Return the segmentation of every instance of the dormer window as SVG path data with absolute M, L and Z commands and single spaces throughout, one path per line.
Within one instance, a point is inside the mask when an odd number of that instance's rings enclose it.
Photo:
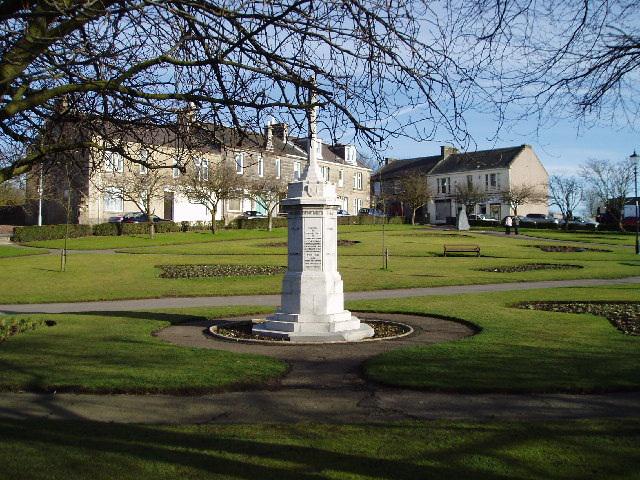
M 353 145 L 345 145 L 344 148 L 344 155 L 345 163 L 352 165 L 356 165 L 357 163 L 357 154 L 356 147 Z

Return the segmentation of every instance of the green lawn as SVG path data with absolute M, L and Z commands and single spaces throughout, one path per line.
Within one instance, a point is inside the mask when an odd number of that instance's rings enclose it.
M 293 424 L 161 426 L 106 424 L 87 422 L 57 422 L 46 420 L 0 420 L 0 477 L 10 479 L 51 480 L 94 479 L 244 479 L 248 480 L 387 479 L 475 479 L 494 480 L 517 479 L 569 480 L 578 479 L 638 479 L 640 428 L 638 420 L 603 420 L 548 422 L 500 422 L 478 423 L 446 421 L 353 425 Z
M 519 309 L 512 306 L 518 302 L 552 300 L 564 301 L 579 300 L 640 301 L 640 288 L 633 286 L 580 288 L 466 295 L 455 297 L 437 297 L 358 302 L 349 303 L 350 309 L 439 315 L 471 322 L 482 329 L 479 334 L 456 342 L 396 350 L 381 355 L 369 361 L 365 366 L 365 372 L 368 377 L 381 383 L 421 389 L 456 391 L 531 391 L 552 392 L 559 391 L 590 392 L 608 390 L 638 389 L 640 385 L 640 338 L 621 334 L 605 318 L 590 315 Z
M 560 230 L 546 230 L 526 229 L 522 232 L 529 236 L 550 239 L 556 239 L 565 241 L 591 243 L 598 243 L 614 245 L 622 245 L 631 246 L 635 245 L 635 232 L 619 233 L 621 232 L 605 232 L 571 231 L 567 232 Z
M 610 252 L 545 253 L 531 246 L 541 242 L 473 232 L 461 233 L 436 231 L 422 227 L 394 225 L 386 229 L 383 245 L 390 250 L 390 270 L 381 271 L 382 233 L 379 226 L 341 227 L 340 238 L 361 243 L 339 248 L 339 266 L 347 291 L 563 279 L 586 278 L 617 278 L 640 274 L 640 262 L 630 249 L 617 246 L 606 247 Z M 281 245 L 287 238 L 283 236 L 265 238 L 266 231 L 241 231 L 250 238 L 179 245 L 152 246 L 126 250 L 130 253 L 104 254 L 77 254 L 68 256 L 67 272 L 60 273 L 58 256 L 41 256 L 4 259 L 0 275 L 0 303 L 24 303 L 180 296 L 259 294 L 280 292 L 282 276 L 191 279 L 162 279 L 155 265 L 192 263 L 286 265 L 286 247 Z M 583 269 L 551 270 L 511 273 L 484 272 L 477 269 L 540 262 L 579 264 Z M 442 257 L 442 246 L 446 243 L 478 243 L 483 255 L 479 258 L 472 256 Z
M 28 256 L 33 255 L 44 254 L 48 253 L 45 251 L 40 251 L 32 249 L 28 249 L 18 248 L 11 246 L 0 246 L 0 258 L 13 257 Z
M 204 392 L 262 383 L 284 374 L 286 365 L 278 360 L 257 355 L 244 355 L 206 349 L 186 348 L 172 345 L 153 337 L 152 333 L 172 323 L 178 323 L 205 315 L 211 317 L 265 312 L 258 307 L 248 308 L 195 309 L 178 312 L 126 312 L 78 315 L 29 315 L 54 320 L 57 324 L 51 327 L 43 326 L 32 331 L 15 335 L 0 344 L 0 390 L 115 392 Z

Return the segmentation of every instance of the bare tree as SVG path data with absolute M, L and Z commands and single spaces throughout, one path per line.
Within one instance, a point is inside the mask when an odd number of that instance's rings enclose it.
M 546 203 L 547 199 L 547 194 L 541 186 L 529 184 L 512 185 L 507 189 L 502 191 L 500 194 L 503 202 L 509 204 L 510 208 L 513 209 L 514 215 L 518 216 L 518 208 L 523 205 L 529 203 Z
M 247 186 L 247 195 L 252 199 L 266 211 L 268 219 L 268 230 L 271 231 L 273 224 L 273 216 L 282 198 L 286 196 L 288 184 L 284 180 L 279 179 L 272 175 L 254 179 Z
M 552 175 L 549 180 L 549 196 L 550 204 L 558 207 L 564 219 L 564 229 L 568 229 L 568 222 L 573 218 L 573 213 L 583 200 L 583 184 L 580 178 L 573 176 Z
M 606 119 L 616 122 L 635 123 L 640 105 L 637 80 L 640 62 L 640 36 L 637 28 L 640 21 L 640 12 L 636 3 L 623 0 L 598 0 L 578 2 L 567 0 L 543 0 L 531 2 L 517 0 L 475 1 L 449 0 L 448 12 L 455 17 L 454 24 L 459 32 L 467 34 L 466 51 L 463 46 L 456 52 L 458 61 L 464 59 L 483 58 L 487 69 L 479 73 L 489 94 L 500 102 L 500 120 L 536 115 L 540 124 L 561 117 L 586 122 Z
M 581 166 L 581 174 L 587 186 L 596 193 L 602 204 L 606 206 L 608 212 L 615 220 L 620 231 L 624 231 L 624 227 L 622 223 L 624 212 L 624 208 L 630 189 L 633 176 L 633 168 L 629 159 L 613 162 L 597 159 L 590 159 Z
M 25 192 L 24 187 L 19 184 L 19 182 L 13 181 L 8 181 L 0 184 L 0 206 L 14 206 L 23 205 L 25 202 Z
M 455 199 L 457 204 L 465 206 L 465 212 L 467 215 L 473 212 L 473 210 L 477 204 L 485 201 L 487 197 L 487 192 L 478 185 L 471 182 L 467 182 L 462 185 L 456 185 L 455 190 Z
M 112 152 L 106 152 L 104 168 L 111 170 L 103 173 L 95 187 L 104 194 L 108 194 L 118 198 L 125 202 L 132 202 L 140 212 L 146 216 L 149 234 L 152 239 L 155 235 L 155 226 L 154 219 L 156 206 L 163 201 L 165 188 L 173 182 L 166 169 L 161 168 L 163 164 L 158 163 L 144 155 L 145 159 L 145 165 L 122 160 L 120 164 L 122 172 L 118 172 L 118 167 L 111 162 Z
M 410 175 L 406 175 L 400 178 L 397 183 L 397 191 L 396 196 L 397 200 L 410 208 L 412 212 L 411 221 L 413 226 L 415 223 L 415 217 L 418 209 L 426 205 L 433 195 L 428 183 L 428 178 L 424 173 L 414 172 Z
M 191 203 L 205 206 L 211 215 L 211 233 L 216 234 L 216 218 L 220 202 L 235 198 L 242 193 L 245 187 L 244 178 L 236 173 L 235 169 L 221 161 L 217 164 L 211 164 L 207 163 L 201 163 L 192 169 L 187 169 L 186 174 L 181 177 L 179 185 L 181 190 Z
M 374 146 L 373 151 L 383 151 L 385 139 L 394 134 L 405 134 L 417 139 L 431 139 L 442 129 L 460 143 L 468 140 L 462 115 L 473 103 L 472 89 L 484 90 L 474 81 L 477 64 L 458 63 L 452 53 L 446 15 L 422 0 L 397 1 L 303 0 L 220 2 L 209 0 L 105 0 L 98 2 L 56 2 L 52 0 L 3 1 L 0 29 L 0 182 L 26 172 L 52 154 L 99 147 L 126 155 L 126 140 L 154 146 L 136 126 L 151 125 L 166 129 L 184 142 L 206 141 L 209 126 L 233 125 L 241 137 L 273 117 L 292 126 L 292 134 L 305 128 L 303 114 L 310 107 L 307 93 L 314 77 L 317 102 L 323 113 L 321 130 L 334 139 Z M 192 104 L 191 131 L 187 133 L 179 117 L 183 107 Z

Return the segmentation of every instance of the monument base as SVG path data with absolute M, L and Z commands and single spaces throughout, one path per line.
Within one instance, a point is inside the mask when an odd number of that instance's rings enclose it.
M 308 342 L 319 343 L 334 342 L 357 341 L 374 336 L 373 328 L 362 322 L 356 317 L 346 310 L 338 314 L 326 315 L 327 318 L 305 318 L 294 314 L 278 313 L 269 317 L 262 323 L 253 326 L 253 333 L 274 338 L 286 338 L 291 342 Z

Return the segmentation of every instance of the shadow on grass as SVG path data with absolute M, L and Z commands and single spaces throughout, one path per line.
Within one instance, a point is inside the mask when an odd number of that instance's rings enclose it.
M 109 317 L 148 320 L 153 320 L 167 322 L 172 325 L 185 324 L 198 324 L 207 321 L 207 317 L 202 315 L 192 315 L 181 313 L 169 313 L 150 311 L 93 311 L 89 312 L 77 312 L 69 313 L 68 315 L 84 316 L 91 315 Z
M 106 424 L 90 422 L 35 420 L 19 421 L 0 419 L 0 436 L 3 440 L 3 448 L 0 452 L 0 476 L 7 478 L 96 478 L 140 478 L 189 478 L 288 479 L 351 478 L 358 476 L 383 479 L 460 478 L 506 479 L 543 478 L 551 480 L 574 478 L 626 478 L 633 473 L 640 456 L 631 446 L 640 440 L 640 431 L 636 423 L 609 422 L 594 426 L 578 422 L 539 424 L 469 424 L 445 422 L 380 425 L 279 425 L 229 426 L 209 425 L 181 427 Z

